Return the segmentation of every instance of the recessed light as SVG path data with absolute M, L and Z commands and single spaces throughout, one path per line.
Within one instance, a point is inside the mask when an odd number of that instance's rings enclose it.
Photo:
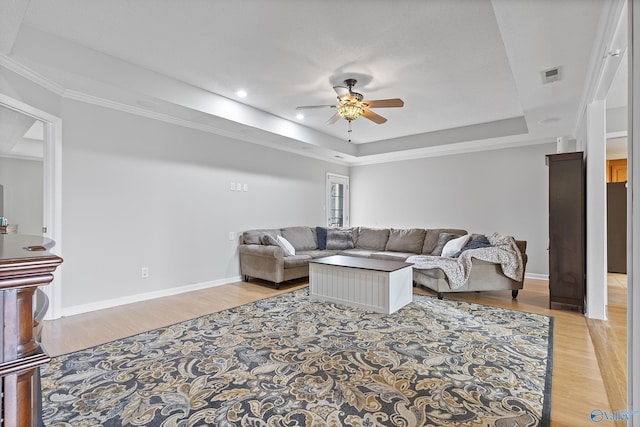
M 247 97 L 247 92 L 245 90 L 241 89 L 236 92 L 236 94 L 237 96 L 243 98 Z
M 300 113 L 297 113 L 295 117 L 296 117 L 296 119 L 300 120 L 304 119 L 304 114 Z

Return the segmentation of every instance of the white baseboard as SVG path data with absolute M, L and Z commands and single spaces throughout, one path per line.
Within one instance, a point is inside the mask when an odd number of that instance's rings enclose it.
M 162 290 L 106 300 L 96 302 L 68 307 L 62 308 L 62 317 L 66 317 L 89 312 L 123 305 L 163 297 L 175 295 L 228 284 L 235 283 L 241 281 L 241 276 L 234 277 L 207 282 L 166 289 Z
M 548 280 L 549 278 L 548 274 L 529 273 L 525 273 L 525 279 L 542 280 Z
M 62 317 L 66 317 L 89 312 L 153 299 L 163 297 L 224 285 L 234 283 L 241 281 L 241 276 L 234 277 L 207 282 L 184 286 L 166 289 L 158 291 L 132 295 L 130 296 L 100 301 L 88 304 L 79 305 L 68 307 L 62 309 Z M 524 278 L 538 280 L 548 280 L 548 274 L 526 273 Z

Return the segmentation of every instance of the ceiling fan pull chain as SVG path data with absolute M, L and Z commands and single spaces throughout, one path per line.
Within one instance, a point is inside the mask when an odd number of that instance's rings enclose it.
M 351 134 L 352 130 L 351 125 L 351 120 L 349 120 L 348 123 L 348 142 L 351 143 Z

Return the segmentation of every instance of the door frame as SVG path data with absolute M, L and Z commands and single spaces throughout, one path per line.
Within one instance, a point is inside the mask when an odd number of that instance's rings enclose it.
M 43 170 L 43 193 L 44 197 L 43 204 L 43 236 L 52 239 L 56 243 L 51 252 L 62 257 L 61 210 L 61 159 L 62 119 L 6 95 L 0 93 L 0 105 L 4 107 L 29 116 L 44 123 L 44 147 Z M 50 285 L 42 287 L 49 299 L 49 309 L 45 319 L 55 319 L 61 317 L 61 288 L 62 266 L 57 269 L 53 280 Z

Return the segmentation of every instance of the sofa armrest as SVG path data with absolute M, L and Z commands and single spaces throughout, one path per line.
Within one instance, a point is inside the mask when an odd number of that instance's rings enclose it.
M 258 256 L 263 257 L 274 258 L 278 260 L 283 261 L 284 257 L 284 252 L 282 248 L 278 246 L 258 245 L 248 244 L 244 244 L 239 246 L 239 253 L 252 256 Z
M 277 284 L 285 280 L 284 257 L 284 252 L 282 248 L 278 246 L 254 245 L 255 244 L 243 245 L 239 246 L 240 269 L 245 281 L 250 277 L 254 277 L 271 281 Z

